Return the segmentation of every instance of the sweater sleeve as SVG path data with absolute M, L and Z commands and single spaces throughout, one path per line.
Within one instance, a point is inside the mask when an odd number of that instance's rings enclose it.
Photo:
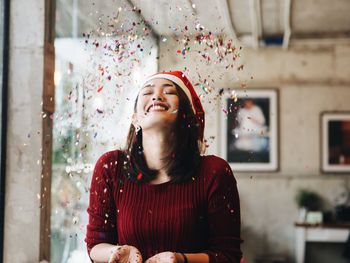
M 203 252 L 209 254 L 209 262 L 224 262 L 239 263 L 242 256 L 240 245 L 242 241 L 240 237 L 240 211 L 239 196 L 235 179 L 228 163 L 217 156 L 212 168 L 207 170 L 211 174 L 208 179 L 208 214 L 209 236 L 209 249 Z
M 106 243 L 115 244 L 117 243 L 116 220 L 116 208 L 113 193 L 114 187 L 113 187 L 117 174 L 117 159 L 118 154 L 116 150 L 115 152 L 108 152 L 100 157 L 95 166 L 91 182 L 89 204 L 87 211 L 89 216 L 85 241 L 86 242 L 89 255 L 92 248 L 99 243 Z

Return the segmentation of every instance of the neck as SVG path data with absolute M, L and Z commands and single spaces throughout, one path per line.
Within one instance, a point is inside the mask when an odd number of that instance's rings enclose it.
M 166 176 L 166 172 L 164 168 L 165 163 L 162 159 L 166 157 L 169 154 L 170 144 L 173 138 L 173 136 L 170 131 L 159 131 L 147 130 L 142 132 L 142 142 L 143 150 L 145 158 L 147 164 L 150 169 L 155 169 L 159 171 L 158 175 L 164 177 Z

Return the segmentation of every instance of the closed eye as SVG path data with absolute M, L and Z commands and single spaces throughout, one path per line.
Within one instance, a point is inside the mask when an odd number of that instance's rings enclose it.
M 177 92 L 175 92 L 169 91 L 171 92 L 165 91 L 164 94 L 173 95 L 177 95 Z
M 177 90 L 172 88 L 164 88 L 164 89 L 163 93 L 166 94 L 173 95 L 177 95 Z
M 154 92 L 150 89 L 146 89 L 148 88 L 144 89 L 142 92 L 142 95 L 150 95 Z

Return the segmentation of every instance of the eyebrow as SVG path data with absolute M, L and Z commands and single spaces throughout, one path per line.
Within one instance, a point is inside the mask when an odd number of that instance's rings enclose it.
M 162 88 L 169 87 L 175 87 L 175 85 L 174 84 L 166 83 L 164 84 L 162 84 Z M 142 88 L 152 87 L 156 86 L 155 85 L 151 83 L 146 85 Z

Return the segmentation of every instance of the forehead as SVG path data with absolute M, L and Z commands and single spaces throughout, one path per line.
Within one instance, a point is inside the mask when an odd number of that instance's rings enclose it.
M 151 80 L 150 80 L 146 82 L 143 86 L 143 87 L 150 86 L 157 86 L 170 85 L 175 87 L 174 83 L 171 81 L 167 79 L 161 78 L 156 78 Z

